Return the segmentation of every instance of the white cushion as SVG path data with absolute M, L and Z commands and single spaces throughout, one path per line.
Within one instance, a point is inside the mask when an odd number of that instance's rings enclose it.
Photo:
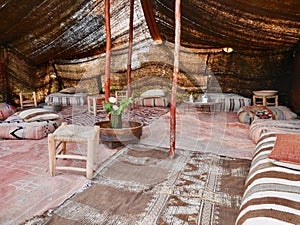
M 20 118 L 24 120 L 26 122 L 40 121 L 49 120 L 54 120 L 60 118 L 59 115 L 54 112 L 47 110 L 46 110 L 42 108 L 35 108 L 33 109 L 29 109 L 22 111 L 18 114 Z
M 152 90 L 148 90 L 141 94 L 141 97 L 144 98 L 159 97 L 165 97 L 166 95 L 165 91 L 161 89 L 150 89 Z

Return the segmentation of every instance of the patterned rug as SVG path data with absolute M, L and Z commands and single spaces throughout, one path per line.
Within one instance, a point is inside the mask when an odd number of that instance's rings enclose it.
M 218 225 L 233 225 L 237 214 L 241 199 L 245 177 L 248 173 L 250 160 L 244 159 L 237 159 L 215 155 L 210 153 L 203 153 L 191 151 L 177 151 L 174 158 L 170 159 L 168 149 L 146 147 L 141 145 L 133 145 L 122 149 L 105 162 L 97 171 L 90 187 L 66 201 L 63 205 L 47 213 L 44 217 L 36 218 L 34 224 L 66 225 L 71 224 L 118 224 L 127 225 L 139 224 L 143 225 L 158 224 L 185 224 Z
M 60 113 L 65 122 L 81 125 L 88 125 L 93 126 L 97 122 L 105 120 L 108 120 L 106 113 L 103 111 L 98 112 L 96 118 L 93 114 L 89 113 L 86 106 L 75 106 L 71 107 L 64 107 Z M 130 120 L 140 122 L 145 125 L 149 125 L 153 121 L 168 112 L 170 108 L 156 107 L 137 107 L 123 113 L 122 118 L 124 120 Z

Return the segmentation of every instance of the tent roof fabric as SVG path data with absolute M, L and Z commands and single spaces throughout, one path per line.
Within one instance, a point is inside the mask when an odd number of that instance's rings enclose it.
M 104 0 L 81 0 L 77 1 L 67 0 L 62 1 L 58 0 L 3 0 L 0 5 L 0 44 L 8 48 L 16 53 L 32 65 L 38 65 L 46 63 L 51 59 L 78 59 L 91 56 L 99 55 L 105 52 L 105 44 L 106 38 L 105 33 Z M 186 0 L 181 3 L 182 24 L 181 39 L 182 46 L 200 49 L 231 47 L 235 49 L 245 50 L 252 49 L 256 50 L 273 49 L 291 49 L 299 44 L 300 28 L 300 2 L 293 0 L 280 1 L 276 0 L 254 0 L 250 1 L 238 0 L 208 0 L 202 1 Z M 174 15 L 174 1 L 164 0 L 135 0 L 134 31 L 134 42 L 146 41 L 152 38 L 157 41 L 166 40 L 174 43 L 175 20 Z M 113 0 L 111 4 L 112 47 L 124 47 L 128 46 L 129 14 L 129 1 L 119 0 Z

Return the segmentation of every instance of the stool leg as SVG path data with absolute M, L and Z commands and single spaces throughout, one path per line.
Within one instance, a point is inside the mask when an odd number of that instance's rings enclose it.
M 49 168 L 51 176 L 54 176 L 55 174 L 56 160 L 55 147 L 56 149 L 55 144 L 55 142 L 53 134 L 49 134 L 48 137 L 48 143 L 49 159 Z
M 265 96 L 263 96 L 263 105 L 266 106 L 267 106 L 267 101 Z
M 88 140 L 87 147 L 87 154 L 86 171 L 86 176 L 88 179 L 92 179 L 93 177 L 93 171 L 94 155 L 94 147 L 95 145 L 94 140 Z
M 93 98 L 93 107 L 94 115 L 96 118 L 97 113 L 97 109 L 96 98 Z
M 62 141 L 61 143 L 62 147 L 61 145 L 62 149 L 61 154 L 66 154 L 66 142 Z

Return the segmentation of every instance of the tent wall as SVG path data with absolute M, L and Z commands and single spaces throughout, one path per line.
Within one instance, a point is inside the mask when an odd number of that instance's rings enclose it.
M 279 92 L 279 98 L 280 104 L 289 106 L 297 112 L 300 112 L 298 102 L 295 96 L 299 93 L 299 75 L 299 53 L 296 57 L 294 51 L 260 51 L 244 52 L 234 51 L 229 54 L 222 51 L 200 52 L 193 50 L 182 49 L 180 66 L 181 70 L 178 79 L 178 85 L 183 96 L 192 93 L 196 95 L 201 92 L 206 84 L 208 75 L 214 76 L 209 84 L 208 91 L 213 92 L 217 91 L 237 93 L 251 98 L 253 90 L 266 89 L 277 89 Z M 1 92 L 6 101 L 11 101 L 17 104 L 19 91 L 24 90 L 34 90 L 38 92 L 38 98 L 39 102 L 43 102 L 45 95 L 59 90 L 59 88 L 75 86 L 85 88 L 92 94 L 99 92 L 97 78 L 101 78 L 104 85 L 104 77 L 105 55 L 77 60 L 65 60 L 55 61 L 56 78 L 51 80 L 50 75 L 54 73 L 54 69 L 49 63 L 38 67 L 29 66 L 26 62 L 18 57 L 14 53 L 5 52 L 8 56 L 5 66 L 5 73 L 7 77 L 6 83 L 1 83 Z M 133 68 L 132 75 L 133 95 L 138 96 L 143 90 L 152 87 L 157 88 L 171 84 L 172 66 L 172 47 L 164 43 L 160 45 L 146 42 L 142 44 L 134 46 L 133 53 Z M 113 50 L 111 62 L 111 85 L 112 91 L 126 88 L 127 48 Z M 1 58 L 3 58 L 4 51 L 2 47 L 2 53 Z

